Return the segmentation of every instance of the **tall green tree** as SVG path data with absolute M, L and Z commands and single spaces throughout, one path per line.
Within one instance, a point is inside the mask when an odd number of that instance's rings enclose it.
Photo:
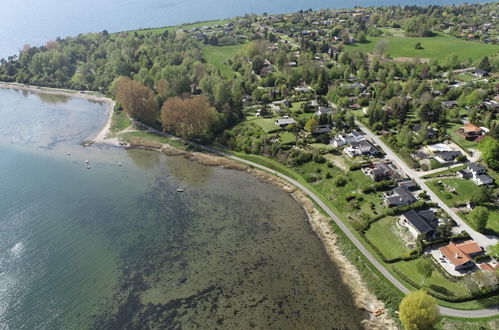
M 402 301 L 400 305 L 400 319 L 406 330 L 423 330 L 432 329 L 435 324 L 437 323 L 439 315 L 436 303 L 433 297 L 429 296 L 424 290 L 419 290 L 408 294 Z
M 482 233 L 485 232 L 489 216 L 489 212 L 487 208 L 482 206 L 478 206 L 472 211 L 471 216 L 473 223 L 474 227 L 477 231 Z

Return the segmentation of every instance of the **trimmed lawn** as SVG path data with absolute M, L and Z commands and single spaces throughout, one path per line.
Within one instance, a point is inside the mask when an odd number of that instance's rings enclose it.
M 464 74 L 460 74 L 455 77 L 458 80 L 465 82 L 471 81 L 476 79 L 478 78 L 469 73 L 462 73 Z
M 276 131 L 281 129 L 275 124 L 275 118 L 266 118 L 254 116 L 248 116 L 245 121 L 251 122 L 261 127 L 265 133 Z
M 111 134 L 113 134 L 116 132 L 124 130 L 132 124 L 131 120 L 127 117 L 126 113 L 122 110 L 123 111 L 114 111 L 113 114 L 110 129 Z
M 496 233 L 496 235 L 499 235 L 499 212 L 498 208 L 494 209 L 491 206 L 489 209 L 489 217 L 486 228 Z M 461 216 L 467 223 L 471 225 L 471 216 L 469 213 Z
M 441 60 L 445 60 L 449 55 L 453 54 L 457 55 L 462 60 L 470 58 L 475 62 L 487 55 L 492 55 L 499 52 L 499 46 L 463 40 L 443 33 L 437 33 L 435 37 L 421 38 L 415 37 L 395 36 L 367 37 L 368 42 L 363 44 L 359 43 L 354 45 L 345 45 L 345 50 L 360 50 L 366 52 L 372 52 L 378 41 L 383 39 L 388 41 L 388 52 L 391 57 L 428 58 Z M 424 49 L 416 50 L 415 46 L 419 41 Z
M 208 63 L 213 65 L 220 70 L 221 74 L 225 77 L 229 77 L 235 73 L 232 69 L 227 63 L 227 60 L 232 57 L 241 50 L 244 44 L 237 44 L 239 45 L 225 46 L 219 46 L 203 45 L 201 46 L 203 56 Z
M 436 291 L 449 296 L 457 295 L 461 296 L 465 296 L 469 294 L 465 284 L 461 281 L 454 282 L 446 279 L 437 269 L 434 269 L 432 276 L 424 281 L 424 287 L 428 287 Z M 394 265 L 399 268 L 402 272 L 406 274 L 416 282 L 416 283 L 421 284 L 423 280 L 422 275 L 418 271 L 416 267 L 418 260 L 412 260 L 410 261 L 403 261 L 395 263 Z
M 402 241 L 394 232 L 396 224 L 397 218 L 395 217 L 386 217 L 371 225 L 369 230 L 367 231 L 365 235 L 369 241 L 375 245 L 382 252 L 385 257 L 389 259 L 393 259 L 399 257 L 403 257 L 405 253 L 409 252 L 406 248 Z
M 466 204 L 471 198 L 474 194 L 478 192 L 479 188 L 475 183 L 470 180 L 463 179 L 459 178 L 451 178 L 449 179 L 438 179 L 432 180 L 427 182 L 429 188 L 439 196 L 439 198 L 451 207 Z M 450 187 L 455 189 L 455 193 L 451 193 L 446 191 L 443 185 L 438 184 L 439 180 L 440 181 Z
M 443 170 L 435 173 L 423 176 L 424 180 L 425 179 L 435 178 L 442 175 L 454 175 L 457 171 L 462 170 L 467 168 L 467 165 L 462 165 L 449 169 Z
M 279 134 L 280 139 L 283 144 L 292 144 L 296 143 L 296 137 L 293 133 L 289 132 L 283 132 Z

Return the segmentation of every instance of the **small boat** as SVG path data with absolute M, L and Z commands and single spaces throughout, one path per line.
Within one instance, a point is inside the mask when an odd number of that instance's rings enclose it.
M 90 165 L 86 164 L 88 165 L 85 165 L 86 170 L 87 169 L 90 169 L 91 168 Z
M 67 154 L 68 156 L 72 154 L 70 152 L 66 152 L 66 156 Z
M 85 163 L 88 164 L 89 164 L 89 160 L 86 160 Z
M 118 162 L 118 166 L 121 167 L 122 165 L 121 161 L 119 164 Z
M 184 189 L 182 188 L 177 188 L 176 191 L 179 192 L 184 192 Z
M 379 309 L 374 312 L 374 316 L 376 316 L 376 317 L 381 315 L 385 313 L 384 309 Z

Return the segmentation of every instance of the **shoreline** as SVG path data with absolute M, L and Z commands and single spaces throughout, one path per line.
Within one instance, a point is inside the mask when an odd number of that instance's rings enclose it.
M 104 96 L 87 94 L 90 92 L 82 91 L 76 91 L 46 87 L 42 87 L 10 82 L 0 82 L 0 89 L 6 89 L 21 90 L 36 94 L 60 95 L 72 98 L 72 97 L 84 99 L 91 101 L 103 103 L 106 105 L 106 115 L 107 117 L 105 125 L 99 130 L 95 136 L 89 138 L 87 142 L 93 143 L 106 144 L 119 145 L 117 140 L 111 139 L 107 139 L 112 121 L 112 118 L 116 102 L 113 100 Z M 97 93 L 96 91 L 91 93 Z
M 361 324 L 365 329 L 397 329 L 396 323 L 387 312 L 375 318 L 373 311 L 385 308 L 384 303 L 378 299 L 370 292 L 357 269 L 341 252 L 337 244 L 338 237 L 331 227 L 326 216 L 322 215 L 308 198 L 304 192 L 270 173 L 244 165 L 232 159 L 202 152 L 192 152 L 179 149 L 168 144 L 154 143 L 150 145 L 132 145 L 128 147 L 158 151 L 167 156 L 181 156 L 205 166 L 216 166 L 248 173 L 254 177 L 274 185 L 290 195 L 300 206 L 306 214 L 311 229 L 321 242 L 331 262 L 337 266 L 342 280 L 352 295 L 356 307 L 361 311 L 369 313 L 369 318 L 364 319 Z M 115 101 L 104 96 L 90 95 L 84 92 L 42 87 L 13 83 L 0 82 L 0 88 L 7 89 L 24 90 L 33 93 L 39 93 L 83 98 L 91 101 L 102 102 L 107 105 L 107 121 L 98 133 L 87 142 L 91 143 L 108 144 L 124 147 L 119 142 L 118 138 L 106 139 L 109 134 L 115 105 Z

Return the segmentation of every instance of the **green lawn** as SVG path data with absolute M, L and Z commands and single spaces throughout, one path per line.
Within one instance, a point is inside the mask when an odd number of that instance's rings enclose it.
M 451 297 L 454 295 L 459 296 L 464 296 L 469 294 L 467 289 L 465 285 L 462 281 L 454 282 L 446 279 L 438 270 L 434 269 L 432 276 L 424 281 L 424 287 L 428 287 L 436 291 Z M 416 283 L 421 284 L 423 280 L 422 275 L 418 272 L 416 267 L 418 260 L 413 260 L 411 261 L 403 261 L 395 263 L 394 266 L 398 268 L 403 272 L 411 276 L 411 277 Z
M 440 199 L 450 206 L 463 205 L 470 201 L 471 197 L 478 192 L 479 188 L 473 181 L 459 178 L 451 178 L 449 179 L 438 179 L 432 180 L 427 182 L 428 187 L 440 197 Z M 443 185 L 438 184 L 439 181 L 456 190 L 454 194 L 446 191 Z
M 440 171 L 432 174 L 426 175 L 422 178 L 426 179 L 435 178 L 442 175 L 454 175 L 457 171 L 462 170 L 467 168 L 467 165 L 462 165 L 453 168 Z
M 247 122 L 251 122 L 261 127 L 265 133 L 273 132 L 274 131 L 279 130 L 279 128 L 275 123 L 275 118 L 266 118 L 255 116 L 248 116 L 246 119 Z
M 231 67 L 227 64 L 227 60 L 234 56 L 237 53 L 244 47 L 244 44 L 237 44 L 239 45 L 227 46 L 219 46 L 203 45 L 202 50 L 203 56 L 208 63 L 213 65 L 220 70 L 221 74 L 225 77 L 230 77 L 234 72 Z
M 282 144 L 292 144 L 296 143 L 296 139 L 297 141 L 295 134 L 294 134 L 290 132 L 283 132 L 279 134 L 279 136 Z
M 398 36 L 367 37 L 368 42 L 363 44 L 347 45 L 344 47 L 348 50 L 361 50 L 365 52 L 372 52 L 375 48 L 376 44 L 379 40 L 384 39 L 388 41 L 388 52 L 391 57 L 395 58 L 399 57 L 422 58 L 428 58 L 441 60 L 445 60 L 450 54 L 457 54 L 461 60 L 470 58 L 474 61 L 478 60 L 487 55 L 492 55 L 499 52 L 499 46 L 463 40 L 451 36 L 443 33 L 437 33 L 436 37 L 422 38 L 418 38 Z M 416 50 L 414 45 L 419 41 L 424 49 Z
M 387 259 L 393 259 L 399 257 L 403 257 L 408 251 L 402 241 L 394 232 L 396 224 L 397 218 L 395 217 L 386 217 L 371 225 L 369 230 L 365 234 L 367 238 L 372 243 L 380 250 Z
M 110 128 L 110 132 L 112 133 L 123 130 L 130 126 L 132 123 L 130 119 L 129 119 L 124 111 L 114 111 L 113 114 Z
M 476 79 L 478 77 L 476 77 L 469 73 L 462 73 L 464 74 L 460 74 L 455 77 L 458 80 L 465 82 L 471 81 Z
M 499 235 L 499 211 L 496 207 L 496 209 L 489 207 L 489 217 L 486 228 L 496 233 L 496 235 Z M 471 221 L 471 216 L 470 214 L 466 214 L 462 216 L 461 217 L 468 223 L 472 222 Z

